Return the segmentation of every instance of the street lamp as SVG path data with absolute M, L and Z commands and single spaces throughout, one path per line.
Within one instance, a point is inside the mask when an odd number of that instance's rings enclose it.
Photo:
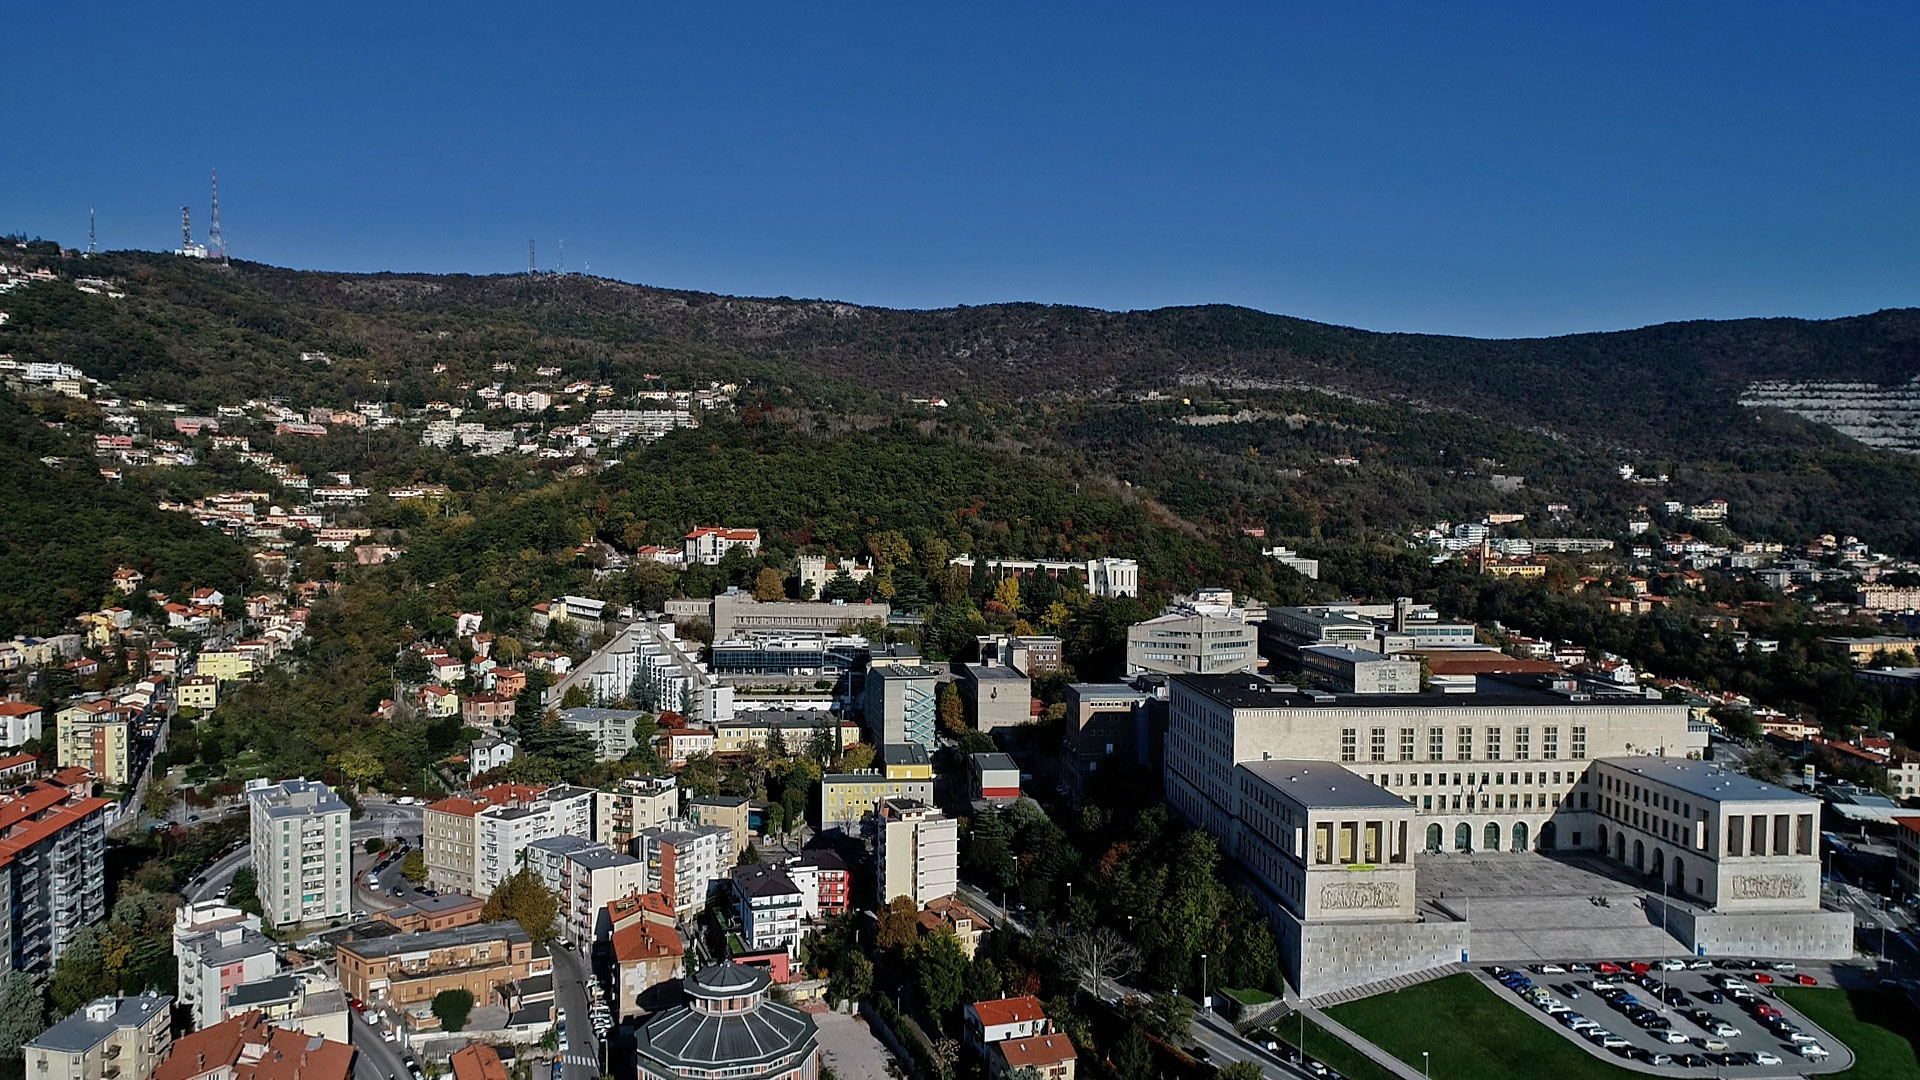
M 1207 954 L 1203 952 L 1200 956 L 1202 963 L 1202 985 L 1201 1006 L 1203 1010 L 1210 1009 L 1210 997 L 1207 991 Z
M 1423 1076 L 1430 1080 L 1431 1075 L 1430 1068 L 1430 1052 L 1426 1051 L 1422 1051 L 1423 1065 Z

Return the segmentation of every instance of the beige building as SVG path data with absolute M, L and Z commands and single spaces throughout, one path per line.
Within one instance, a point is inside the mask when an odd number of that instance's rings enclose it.
M 820 827 L 852 830 L 874 811 L 876 802 L 885 798 L 910 798 L 931 804 L 933 797 L 933 774 L 930 759 L 924 748 L 910 743 L 885 746 L 881 767 L 852 773 L 823 775 L 820 789 Z
M 680 792 L 674 777 L 629 777 L 616 782 L 611 790 L 597 791 L 594 796 L 594 821 L 592 838 L 618 851 L 629 851 L 636 833 L 679 817 Z
M 1275 760 L 1244 763 L 1235 768 L 1240 818 L 1234 847 L 1241 862 L 1299 920 L 1413 921 L 1415 912 L 1413 809 L 1406 801 L 1334 763 L 1319 761 Z
M 1127 633 L 1126 668 L 1129 675 L 1143 672 L 1199 675 L 1257 671 L 1260 662 L 1257 626 L 1237 619 L 1197 614 L 1166 614 L 1131 626 Z
M 179 706 L 185 708 L 194 708 L 206 713 L 213 710 L 217 707 L 219 680 L 209 675 L 194 675 L 180 681 L 176 691 L 176 701 Z
M 732 849 L 736 854 L 744 852 L 750 838 L 749 815 L 749 802 L 745 797 L 717 795 L 688 799 L 685 817 L 696 825 L 727 828 L 731 835 Z
M 143 1080 L 151 1075 L 172 1044 L 170 1025 L 171 996 L 144 995 L 137 997 L 104 997 L 89 1003 L 24 1044 L 25 1075 L 33 1080 Z
M 254 671 L 254 661 L 252 652 L 237 650 L 204 650 L 196 657 L 196 674 L 210 676 L 221 682 L 247 679 Z
M 70 706 L 56 714 L 56 763 L 59 768 L 78 767 L 86 769 L 107 786 L 124 787 L 130 781 L 130 751 L 133 735 L 133 724 L 128 712 L 109 700 L 102 699 Z
M 527 785 L 503 784 L 475 791 L 469 796 L 443 799 L 424 807 L 422 855 L 428 872 L 428 885 L 437 890 L 473 895 L 477 886 L 478 814 L 489 807 L 523 805 L 538 797 L 542 789 Z
M 537 950 L 517 921 L 468 925 L 447 930 L 395 935 L 345 942 L 335 946 L 340 987 L 347 995 L 369 1002 L 381 1002 L 401 1009 L 427 1005 L 440 992 L 462 988 L 472 993 L 477 1005 L 501 1004 L 514 983 L 536 976 L 552 974 L 552 960 L 544 948 Z
M 906 896 L 917 910 L 936 899 L 952 895 L 957 889 L 957 821 L 944 816 L 939 809 L 916 799 L 890 798 L 878 802 L 877 861 L 879 903 L 883 907 L 894 898 Z

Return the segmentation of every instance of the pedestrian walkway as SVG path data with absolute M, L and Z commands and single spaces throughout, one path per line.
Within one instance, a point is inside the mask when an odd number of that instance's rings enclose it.
M 1352 987 L 1307 999 L 1307 1007 L 1312 1008 L 1325 1008 L 1360 999 L 1405 988 L 1451 975 L 1466 969 L 1460 964 L 1448 964 L 1437 967 Z
M 597 1069 L 599 1064 L 596 1058 L 592 1055 L 577 1053 L 567 1053 L 562 1055 L 562 1060 L 565 1064 L 583 1066 Z
M 1302 1010 L 1305 1015 L 1324 1030 L 1337 1037 L 1385 1069 L 1404 1080 L 1426 1080 L 1421 1071 L 1409 1065 L 1332 1019 L 1319 1009 L 1309 1006 Z

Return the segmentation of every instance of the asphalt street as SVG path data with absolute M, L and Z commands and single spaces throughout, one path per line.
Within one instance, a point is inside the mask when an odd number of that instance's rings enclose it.
M 591 996 L 597 992 L 588 961 L 556 941 L 552 945 L 555 1002 L 565 1018 L 567 1026 L 567 1043 L 562 1048 L 564 1064 L 562 1080 L 597 1080 L 602 1074 L 599 1068 L 599 1042 L 593 1029 L 590 1004 Z
M 421 833 L 422 807 L 382 802 L 364 803 L 365 815 L 352 823 L 351 834 L 355 844 L 354 856 L 355 894 L 357 904 L 369 896 L 364 888 L 364 873 L 373 860 L 359 847 L 366 839 L 404 837 L 418 847 Z M 251 844 L 244 845 L 216 861 L 197 878 L 201 882 L 185 889 L 185 897 L 190 903 L 209 899 L 230 886 L 234 872 L 251 862 Z M 391 907 L 401 902 L 391 898 L 390 888 L 398 881 L 399 863 L 390 868 L 392 881 L 383 881 L 383 901 L 376 906 Z
M 353 1070 L 354 1080 L 410 1080 L 410 1075 L 402 1060 L 398 1046 L 383 1039 L 378 1029 L 355 1010 L 349 1009 L 349 1040 L 358 1052 Z

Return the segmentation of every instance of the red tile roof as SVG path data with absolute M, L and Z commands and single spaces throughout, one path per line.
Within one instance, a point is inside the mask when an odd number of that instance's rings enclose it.
M 973 1009 L 985 1028 L 1043 1019 L 1047 1016 L 1037 997 L 1027 996 L 991 1000 L 973 1003 Z
M 676 929 L 643 920 L 613 933 L 611 937 L 612 949 L 617 961 L 624 963 L 684 955 L 684 945 Z
M 0 715 L 13 716 L 22 716 L 37 713 L 42 711 L 40 706 L 24 702 L 14 701 L 0 702 Z
M 450 1062 L 455 1080 L 508 1080 L 508 1074 L 496 1051 L 489 1045 L 474 1043 L 452 1053 Z
M 1032 1067 L 1039 1068 L 1077 1059 L 1077 1055 L 1069 1038 L 1063 1034 L 1050 1035 L 1008 1040 L 994 1045 L 1012 1068 Z
M 168 1056 L 156 1067 L 151 1080 L 189 1080 L 225 1070 L 232 1080 L 348 1080 L 355 1051 L 351 1045 L 332 1041 L 288 1028 L 276 1028 L 264 1021 L 262 1012 L 254 1010 L 176 1040 Z

